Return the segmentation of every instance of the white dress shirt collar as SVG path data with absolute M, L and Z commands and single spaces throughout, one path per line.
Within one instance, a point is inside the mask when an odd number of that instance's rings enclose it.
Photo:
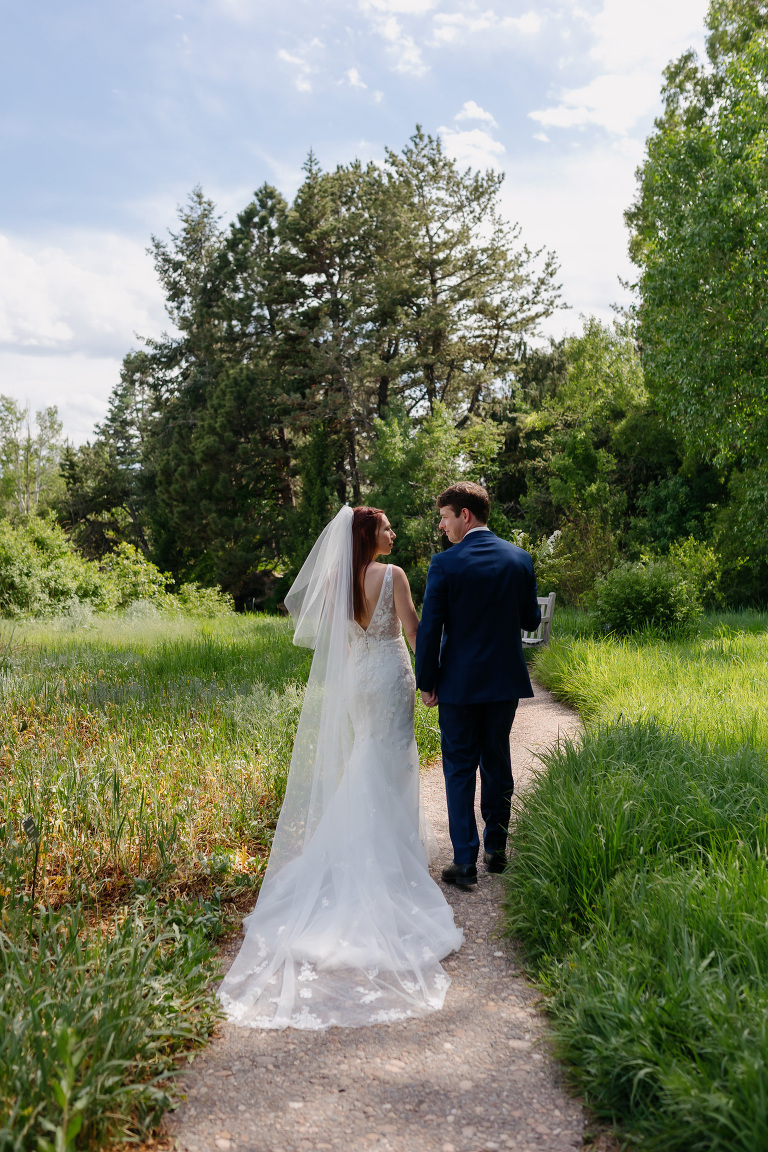
M 491 531 L 486 525 L 477 525 L 467 531 L 462 539 L 466 539 L 468 535 L 474 532 L 485 531 Z

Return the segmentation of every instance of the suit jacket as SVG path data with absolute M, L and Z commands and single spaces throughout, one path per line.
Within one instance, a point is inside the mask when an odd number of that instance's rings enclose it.
M 534 696 L 521 644 L 521 629 L 532 632 L 542 620 L 532 560 L 529 553 L 486 530 L 468 533 L 462 541 L 431 559 L 416 647 L 416 676 L 418 689 L 437 692 L 441 703 L 481 703 Z

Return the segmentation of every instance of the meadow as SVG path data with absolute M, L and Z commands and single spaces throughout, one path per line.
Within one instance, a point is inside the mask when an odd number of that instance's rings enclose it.
M 275 616 L 231 616 L 213 620 L 172 619 L 137 610 L 79 626 L 70 619 L 3 625 L 0 635 L 0 795 L 2 802 L 0 1053 L 0 1150 L 101 1148 L 111 1140 L 141 1136 L 149 1131 L 171 1101 L 171 1077 L 181 1054 L 210 1035 L 218 1015 L 211 987 L 217 936 L 236 925 L 257 894 L 284 791 L 292 744 L 312 652 L 292 646 L 289 621 Z M 436 716 L 419 707 L 416 731 L 423 760 L 438 755 Z M 39 855 L 23 831 L 20 823 L 31 814 L 39 834 Z
M 586 726 L 583 740 L 565 743 L 547 753 L 537 784 L 518 805 L 511 866 L 505 880 L 508 931 L 523 943 L 528 969 L 545 993 L 555 1046 L 576 1086 L 599 1116 L 613 1124 L 629 1145 L 649 1149 L 753 1152 L 768 1145 L 768 725 L 765 688 L 768 677 L 768 615 L 757 613 L 709 615 L 696 638 L 662 641 L 651 634 L 621 640 L 595 637 L 584 613 L 563 611 L 550 647 L 534 656 L 535 674 L 561 698 L 579 707 Z

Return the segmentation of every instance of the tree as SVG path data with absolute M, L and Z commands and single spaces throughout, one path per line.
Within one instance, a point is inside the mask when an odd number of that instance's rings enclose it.
M 76 448 L 68 444 L 62 456 L 61 469 L 65 489 L 56 502 L 56 510 L 60 521 L 72 534 L 82 552 L 91 559 L 102 558 L 122 542 L 136 546 L 146 555 L 149 549 L 145 511 L 148 485 L 148 470 L 145 466 L 145 447 L 153 414 L 153 399 L 151 385 L 152 363 L 145 351 L 128 354 L 123 363 L 120 381 L 111 394 L 106 420 L 96 427 L 95 441 Z
M 626 215 L 631 234 L 630 254 L 639 268 L 637 317 L 648 388 L 663 415 L 679 430 L 687 449 L 719 464 L 758 465 L 768 444 L 768 216 L 768 5 L 760 0 L 715 0 L 709 7 L 706 63 L 689 51 L 665 70 L 664 109 L 648 142 L 646 159 L 639 170 L 638 199 Z
M 384 419 L 375 421 L 377 437 L 366 466 L 366 478 L 371 487 L 367 501 L 384 509 L 398 535 L 393 559 L 407 570 L 416 600 L 423 596 L 431 556 L 443 546 L 438 528 L 439 516 L 435 502 L 438 494 L 452 483 L 465 479 L 487 484 L 493 475 L 501 441 L 499 430 L 489 422 L 474 421 L 465 429 L 457 430 L 451 412 L 437 401 L 434 409 L 417 422 L 412 420 L 403 406 L 392 407 Z M 490 526 L 503 534 L 509 529 L 498 509 L 493 509 L 495 516 Z
M 22 516 L 34 515 L 54 497 L 57 486 L 59 461 L 63 450 L 62 427 L 56 406 L 51 406 L 37 411 L 33 422 L 29 405 L 23 407 L 11 397 L 0 395 L 0 464 L 4 494 L 9 505 Z
M 125 358 L 122 378 L 95 443 L 67 456 L 67 516 L 92 550 L 112 547 L 118 538 L 145 546 L 154 561 L 178 580 L 216 581 L 243 603 L 263 600 L 274 573 L 290 570 L 320 520 L 343 501 L 363 502 L 369 458 L 376 449 L 380 419 L 400 405 L 417 422 L 441 404 L 454 427 L 481 442 L 485 404 L 506 385 L 518 344 L 558 302 L 554 260 L 521 247 L 518 229 L 505 227 L 498 212 L 499 177 L 460 172 L 438 142 L 418 131 L 400 157 L 390 153 L 386 168 L 356 161 L 325 173 L 310 153 L 301 185 L 290 204 L 265 184 L 227 230 L 221 227 L 214 204 L 197 188 L 179 212 L 180 226 L 165 240 L 153 239 L 152 253 L 175 331 Z
M 498 202 L 502 174 L 462 171 L 445 153 L 440 139 L 425 135 L 419 127 L 401 154 L 387 151 L 388 181 L 392 217 L 390 263 L 378 289 L 388 321 L 383 333 L 383 347 L 397 347 L 399 355 L 388 362 L 388 377 L 396 367 L 398 390 L 412 411 L 425 404 L 431 411 L 438 402 L 447 405 L 460 421 L 479 413 L 497 385 L 508 384 L 524 340 L 536 335 L 539 322 L 561 305 L 554 253 L 531 250 L 520 242 L 520 227 L 503 221 Z

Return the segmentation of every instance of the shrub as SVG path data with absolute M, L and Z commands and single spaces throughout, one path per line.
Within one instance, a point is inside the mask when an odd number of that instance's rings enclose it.
M 117 606 L 124 607 L 138 600 L 147 601 L 162 599 L 166 596 L 166 588 L 171 579 L 170 575 L 163 573 L 132 544 L 123 542 L 100 562 L 99 569 L 113 588 Z
M 649 563 L 623 564 L 597 580 L 591 598 L 597 625 L 605 632 L 624 634 L 647 630 L 666 636 L 690 634 L 696 630 L 702 614 L 701 606 L 695 589 L 678 568 L 666 561 L 654 561 Z
M 550 537 L 542 536 L 538 542 L 528 533 L 522 530 L 513 530 L 509 535 L 511 542 L 529 552 L 533 560 L 535 574 L 540 595 L 547 595 L 552 592 L 560 592 L 572 557 L 566 552 L 561 531 L 555 531 Z
M 669 550 L 669 560 L 682 574 L 686 580 L 695 590 L 702 604 L 709 607 L 721 602 L 720 586 L 722 561 L 712 547 L 690 535 L 688 538 L 673 543 Z
M 106 580 L 97 567 L 77 554 L 63 530 L 50 520 L 32 518 L 26 523 L 14 525 L 7 521 L 0 521 L 0 614 L 14 618 L 25 615 L 52 616 L 76 601 L 90 601 L 95 608 L 107 610 L 116 606 L 115 588 Z
M 185 615 L 208 618 L 217 618 L 230 615 L 234 610 L 234 604 L 231 595 L 223 592 L 218 588 L 207 588 L 195 583 L 186 583 L 181 585 L 176 598 L 176 602 Z

